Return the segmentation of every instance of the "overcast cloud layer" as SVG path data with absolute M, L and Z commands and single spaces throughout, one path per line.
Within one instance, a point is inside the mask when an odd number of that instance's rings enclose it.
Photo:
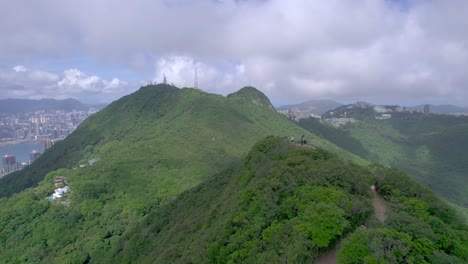
M 1 1 L 0 9 L 0 98 L 38 98 L 47 97 L 62 98 L 71 97 L 95 102 L 112 100 L 134 91 L 142 84 L 152 81 L 160 82 L 164 73 L 170 83 L 180 86 L 193 86 L 194 66 L 198 69 L 199 87 L 206 91 L 224 94 L 234 91 L 245 85 L 254 85 L 278 102 L 295 102 L 321 98 L 332 98 L 343 101 L 364 100 L 383 103 L 449 103 L 468 105 L 468 0 L 422 0 L 418 1 L 402 0 L 340 0 L 318 1 L 311 0 L 221 1 L 209 0 L 191 1 L 187 0 L 161 1 L 148 0 L 126 1 L 100 0 L 56 1 Z M 98 76 L 113 74 L 105 70 L 106 65 L 113 69 L 120 68 L 134 73 L 136 77 L 129 80 L 117 75 L 106 78 Z M 77 57 L 99 62 L 101 69 L 87 65 L 74 65 L 72 59 Z M 64 68 L 58 70 L 53 61 L 60 61 Z M 33 65 L 47 65 L 39 69 Z

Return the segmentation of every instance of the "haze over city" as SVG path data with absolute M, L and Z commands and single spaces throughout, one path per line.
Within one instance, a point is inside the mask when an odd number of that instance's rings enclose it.
M 253 85 L 269 96 L 275 105 L 295 103 L 311 99 L 332 99 L 344 102 L 363 100 L 375 103 L 418 104 L 422 103 L 468 105 L 468 76 L 464 73 L 468 65 L 468 2 L 461 0 L 446 1 L 404 0 L 315 1 L 301 0 L 216 1 L 212 0 L 194 1 L 183 0 L 165 1 L 142 0 L 125 2 L 105 1 L 48 1 L 1 1 L 0 6 L 0 98 L 38 99 L 43 98 L 76 98 L 86 103 L 110 102 L 135 91 L 141 86 L 151 82 L 161 82 L 165 73 L 168 82 L 180 87 L 192 87 L 194 83 L 194 68 L 198 69 L 198 86 L 206 92 L 227 94 L 247 85 Z

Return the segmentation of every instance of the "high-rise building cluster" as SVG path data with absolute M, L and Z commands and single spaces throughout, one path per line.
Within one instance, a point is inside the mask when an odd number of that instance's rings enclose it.
M 60 111 L 39 111 L 27 113 L 9 114 L 0 113 L 0 142 L 13 141 L 24 141 L 41 140 L 48 137 L 50 140 L 63 139 L 76 129 L 79 124 L 83 121 L 91 114 L 96 112 L 96 109 L 91 109 L 88 111 L 74 111 L 70 112 Z
M 69 112 L 63 111 L 40 111 L 25 113 L 10 114 L 0 113 L 0 147 L 3 144 L 14 144 L 32 141 L 39 141 L 42 145 L 44 151 L 51 147 L 55 141 L 62 140 L 75 130 L 81 122 L 82 122 L 90 115 L 98 111 L 95 108 L 91 108 L 87 111 L 73 111 Z M 12 172 L 20 170 L 38 158 L 41 152 L 34 150 L 29 153 L 29 162 L 18 162 L 15 155 L 11 153 L 0 153 L 2 160 L 0 167 L 0 178 Z

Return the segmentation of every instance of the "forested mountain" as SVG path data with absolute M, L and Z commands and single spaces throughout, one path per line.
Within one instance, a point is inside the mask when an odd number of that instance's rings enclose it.
M 0 199 L 0 247 L 2 262 L 71 262 L 92 260 L 117 246 L 123 235 L 157 209 L 175 200 L 181 193 L 198 185 L 243 159 L 254 143 L 270 134 L 285 137 L 305 135 L 315 146 L 323 148 L 343 159 L 361 164 L 369 163 L 299 127 L 293 122 L 275 112 L 267 97 L 252 87 L 247 87 L 226 97 L 210 94 L 194 89 L 179 89 L 173 86 L 161 85 L 142 87 L 138 92 L 122 98 L 84 121 L 71 135 L 48 150 L 31 165 L 20 172 L 12 174 L 0 180 L 0 194 L 12 197 Z M 70 189 L 66 197 L 52 202 L 45 199 L 54 192 L 54 178 L 63 175 Z
M 406 176 L 396 171 L 379 167 L 363 167 L 347 163 L 322 150 L 292 144 L 279 138 L 269 137 L 255 145 L 240 167 L 227 170 L 199 186 L 186 192 L 173 202 L 155 211 L 123 238 L 109 255 L 104 255 L 99 261 L 110 263 L 118 262 L 157 263 L 311 263 L 345 237 L 338 255 L 339 263 L 454 263 L 464 263 L 468 258 L 468 231 L 450 208 L 435 197 L 431 192 L 412 181 Z M 372 201 L 375 196 L 369 188 L 374 183 L 385 199 L 390 214 L 383 224 L 372 215 Z
M 33 112 L 41 110 L 61 110 L 70 112 L 74 110 L 82 110 L 84 111 L 90 108 L 75 99 L 66 99 L 62 100 L 48 99 L 35 100 L 19 99 L 0 99 L 0 113 L 12 114 L 21 113 Z
M 334 127 L 316 119 L 305 119 L 300 121 L 299 125 L 333 142 L 343 148 L 373 162 L 402 170 L 427 187 L 458 205 L 468 208 L 468 151 L 468 117 L 457 117 L 453 116 L 403 112 L 404 113 L 392 113 L 392 118 L 385 120 L 377 120 L 371 115 L 363 115 L 359 122 L 339 127 Z M 373 111 L 371 108 L 365 111 Z
M 324 147 L 346 159 L 364 163 L 367 162 L 301 128 L 275 111 L 267 97 L 253 87 L 246 87 L 226 97 L 207 93 L 194 89 L 181 89 L 168 85 L 144 86 L 137 92 L 114 102 L 103 110 L 85 120 L 76 131 L 38 158 L 37 162 L 21 171 L 0 179 L 0 197 L 10 195 L 25 188 L 35 186 L 47 173 L 61 168 L 70 169 L 84 163 L 89 159 L 98 158 L 102 159 L 98 167 L 104 166 L 113 170 L 103 169 L 102 178 L 117 179 L 135 173 L 147 183 L 169 186 L 179 190 L 173 193 L 162 188 L 163 196 L 170 196 L 195 185 L 208 176 L 219 171 L 237 159 L 242 158 L 256 141 L 268 135 L 278 135 L 288 137 L 295 134 L 298 139 L 303 134 L 316 145 Z
M 155 263 L 313 262 L 343 239 L 343 246 L 337 257 L 344 263 L 358 263 L 363 258 L 369 262 L 462 263 L 468 259 L 467 227 L 462 223 L 455 212 L 428 191 L 397 171 L 372 166 L 366 161 L 309 132 L 275 111 L 267 97 L 253 87 L 246 87 L 226 97 L 210 94 L 198 90 L 161 85 L 143 87 L 138 91 L 115 102 L 86 120 L 71 135 L 48 150 L 35 162 L 23 170 L 0 180 L 0 208 L 0 263 Z M 371 192 L 371 184 L 385 200 L 388 213 L 385 220 L 377 220 L 373 213 L 375 194 Z M 311 146 L 302 146 L 289 141 L 290 135 L 305 135 Z M 376 238 L 386 242 L 382 245 L 375 243 Z M 65 185 L 69 192 L 57 191 Z M 50 198 L 55 189 L 55 199 Z
M 106 200 L 111 191 L 92 197 L 82 196 L 80 189 L 71 190 L 69 207 L 60 203 L 45 201 L 42 196 L 49 187 L 52 174 L 36 188 L 1 201 L 0 258 L 2 262 L 63 263 L 311 263 L 342 240 L 338 256 L 339 263 L 453 263 L 465 263 L 468 259 L 468 227 L 462 223 L 454 211 L 427 190 L 397 171 L 375 166 L 365 167 L 346 162 L 323 150 L 291 143 L 287 139 L 268 137 L 255 145 L 244 160 L 231 164 L 227 169 L 208 178 L 201 184 L 148 211 L 135 215 L 129 207 L 131 195 L 125 200 Z M 380 222 L 372 212 L 376 194 L 371 191 L 370 185 L 375 185 L 388 210 L 385 220 Z

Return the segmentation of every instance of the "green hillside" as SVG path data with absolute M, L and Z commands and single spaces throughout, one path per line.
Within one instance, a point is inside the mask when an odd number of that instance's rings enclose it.
M 12 197 L 0 199 L 0 262 L 56 262 L 61 263 L 86 261 L 97 257 L 119 245 L 121 237 L 152 212 L 176 199 L 180 194 L 239 162 L 247 153 L 254 143 L 268 135 L 276 135 L 284 137 L 305 135 L 312 145 L 325 149 L 343 159 L 364 165 L 368 162 L 308 132 L 275 112 L 267 98 L 254 88 L 245 88 L 227 97 L 205 93 L 194 89 L 180 89 L 167 85 L 143 86 L 138 92 L 120 99 L 86 120 L 74 133 L 48 150 L 32 165 L 19 172 L 0 179 L 0 195 Z M 71 190 L 64 198 L 51 202 L 45 199 L 54 192 L 53 180 L 57 176 L 64 176 Z M 97 161 L 88 166 L 90 160 Z
M 342 248 L 338 255 L 340 263 L 400 263 L 465 263 L 468 259 L 468 227 L 462 224 L 453 211 L 430 192 L 399 172 L 379 167 L 363 167 L 346 163 L 324 151 L 295 145 L 279 138 L 269 137 L 255 145 L 240 167 L 234 166 L 199 186 L 186 192 L 173 202 L 152 213 L 122 237 L 113 249 L 96 260 L 101 263 L 311 263 L 343 239 Z M 389 217 L 383 224 L 373 219 L 371 201 L 374 196 L 369 187 L 374 183 L 390 209 Z M 367 221 L 365 230 L 360 226 Z
M 419 182 L 458 205 L 468 208 L 468 151 L 468 118 L 442 115 L 426 115 L 415 113 L 393 113 L 391 119 L 379 120 L 368 118 L 356 123 L 337 128 L 313 119 L 301 120 L 298 125 L 316 133 L 343 148 L 373 162 L 399 169 L 407 173 Z
M 126 177 L 128 173 L 140 171 L 145 175 L 164 175 L 164 183 L 182 185 L 181 190 L 200 182 L 204 177 L 218 171 L 233 161 L 242 157 L 256 141 L 268 135 L 295 136 L 306 135 L 312 144 L 328 149 L 346 159 L 366 163 L 361 159 L 310 133 L 275 112 L 267 97 L 253 87 L 246 87 L 226 97 L 207 93 L 194 89 L 179 89 L 173 86 L 161 85 L 143 87 L 137 92 L 113 103 L 103 110 L 87 119 L 78 129 L 63 141 L 57 143 L 33 164 L 22 171 L 0 179 L 0 197 L 9 195 L 35 185 L 49 172 L 62 168 L 70 169 L 93 158 L 102 159 L 98 167 L 107 166 L 113 168 L 118 168 L 117 172 L 105 171 L 105 175 L 113 175 L 108 178 Z

